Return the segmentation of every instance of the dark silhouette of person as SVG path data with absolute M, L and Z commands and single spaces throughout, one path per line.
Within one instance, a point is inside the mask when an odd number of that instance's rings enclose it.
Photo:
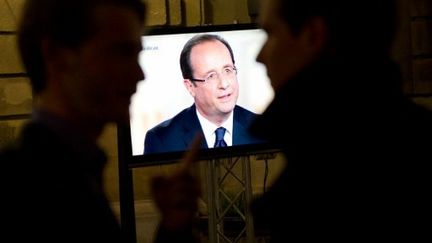
M 359 241 L 405 241 L 414 242 L 430 238 L 430 231 L 425 220 L 431 217 L 429 190 L 431 185 L 431 140 L 432 116 L 430 111 L 413 103 L 403 92 L 399 67 L 391 58 L 390 51 L 396 28 L 395 1 L 387 0 L 362 1 L 320 0 L 268 0 L 263 3 L 260 15 L 260 24 L 267 33 L 267 39 L 256 60 L 265 65 L 275 93 L 274 99 L 264 112 L 251 127 L 252 132 L 281 147 L 288 163 L 280 176 L 263 195 L 255 199 L 251 206 L 257 231 L 267 232 L 271 237 L 270 242 L 316 242 L 327 241 L 336 242 Z
M 144 145 L 144 154 L 163 152 L 184 151 L 189 147 L 194 137 L 199 133 L 203 138 L 200 148 L 213 148 L 216 140 L 216 128 L 225 127 L 224 140 L 228 146 L 252 144 L 263 142 L 249 133 L 249 125 L 258 115 L 236 104 L 239 93 L 239 86 L 236 73 L 237 73 L 233 52 L 228 42 L 218 35 L 200 34 L 191 38 L 184 46 L 180 56 L 180 65 L 186 89 L 194 99 L 194 104 L 183 110 L 172 118 L 162 122 L 146 133 Z
M 25 3 L 18 31 L 18 45 L 22 60 L 29 76 L 34 98 L 34 107 L 32 117 L 24 127 L 16 143 L 0 153 L 1 169 L 1 216 L 5 223 L 0 237 L 2 242 L 105 242 L 130 242 L 135 240 L 123 234 L 117 218 L 112 211 L 103 188 L 103 170 L 107 159 L 105 153 L 98 147 L 97 142 L 106 124 L 129 122 L 129 111 L 130 97 L 135 91 L 137 82 L 145 78 L 138 62 L 138 56 L 142 49 L 141 42 L 145 16 L 145 5 L 139 0 L 32 0 Z M 170 184 L 160 186 L 161 178 L 155 177 L 154 195 L 165 198 L 160 208 L 164 210 L 156 242 L 191 242 L 194 238 L 193 232 L 182 229 L 189 225 L 196 208 L 196 198 L 200 192 L 198 187 L 188 172 L 184 170 L 169 178 Z

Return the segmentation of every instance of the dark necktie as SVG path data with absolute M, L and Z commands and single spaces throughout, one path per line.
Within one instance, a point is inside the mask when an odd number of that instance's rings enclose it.
M 224 140 L 224 136 L 226 129 L 222 127 L 220 127 L 215 130 L 216 138 L 214 146 L 215 148 L 218 147 L 226 147 L 227 145 L 225 141 Z

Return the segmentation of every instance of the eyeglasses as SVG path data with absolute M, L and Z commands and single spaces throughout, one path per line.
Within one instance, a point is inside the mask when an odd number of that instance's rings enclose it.
M 210 73 L 203 79 L 190 78 L 191 81 L 204 82 L 216 82 L 216 81 L 221 79 L 221 77 L 233 79 L 236 75 L 237 73 L 237 68 L 235 67 L 225 67 L 222 71 L 221 73 L 217 72 L 212 72 Z

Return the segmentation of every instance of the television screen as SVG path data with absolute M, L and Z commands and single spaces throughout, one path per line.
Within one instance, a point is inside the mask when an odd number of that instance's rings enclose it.
M 119 142 L 123 146 L 122 151 L 127 157 L 132 158 L 135 163 L 155 163 L 178 160 L 183 153 L 185 149 L 167 148 L 157 152 L 145 153 L 145 138 L 148 131 L 162 122 L 175 116 L 180 112 L 194 104 L 194 99 L 185 87 L 180 65 L 180 53 L 186 42 L 195 35 L 205 33 L 219 35 L 228 42 L 231 47 L 235 60 L 239 94 L 236 104 L 256 114 L 261 114 L 265 109 L 272 99 L 274 94 L 267 76 L 265 67 L 256 61 L 256 57 L 266 38 L 265 32 L 252 24 L 238 24 L 234 25 L 189 27 L 154 28 L 143 36 L 143 51 L 140 55 L 139 62 L 145 74 L 145 80 L 138 82 L 136 92 L 132 97 L 130 107 L 130 126 L 122 129 L 119 134 Z M 224 149 L 231 153 L 238 151 L 248 151 L 265 147 L 265 142 L 257 142 L 257 144 L 242 144 L 237 146 L 233 143 Z M 209 148 L 202 151 L 202 155 L 212 155 L 212 151 L 221 152 L 219 148 Z

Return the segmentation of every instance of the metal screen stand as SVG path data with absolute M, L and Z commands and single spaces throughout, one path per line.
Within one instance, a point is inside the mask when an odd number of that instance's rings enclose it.
M 207 173 L 208 203 L 207 201 L 209 215 L 208 220 L 209 243 L 237 242 L 246 240 L 247 243 L 254 243 L 254 231 L 252 217 L 249 210 L 249 206 L 252 199 L 251 172 L 250 169 L 250 156 L 239 156 L 241 157 L 221 158 L 216 158 L 208 161 Z M 226 185 L 231 178 L 232 183 L 228 189 Z

